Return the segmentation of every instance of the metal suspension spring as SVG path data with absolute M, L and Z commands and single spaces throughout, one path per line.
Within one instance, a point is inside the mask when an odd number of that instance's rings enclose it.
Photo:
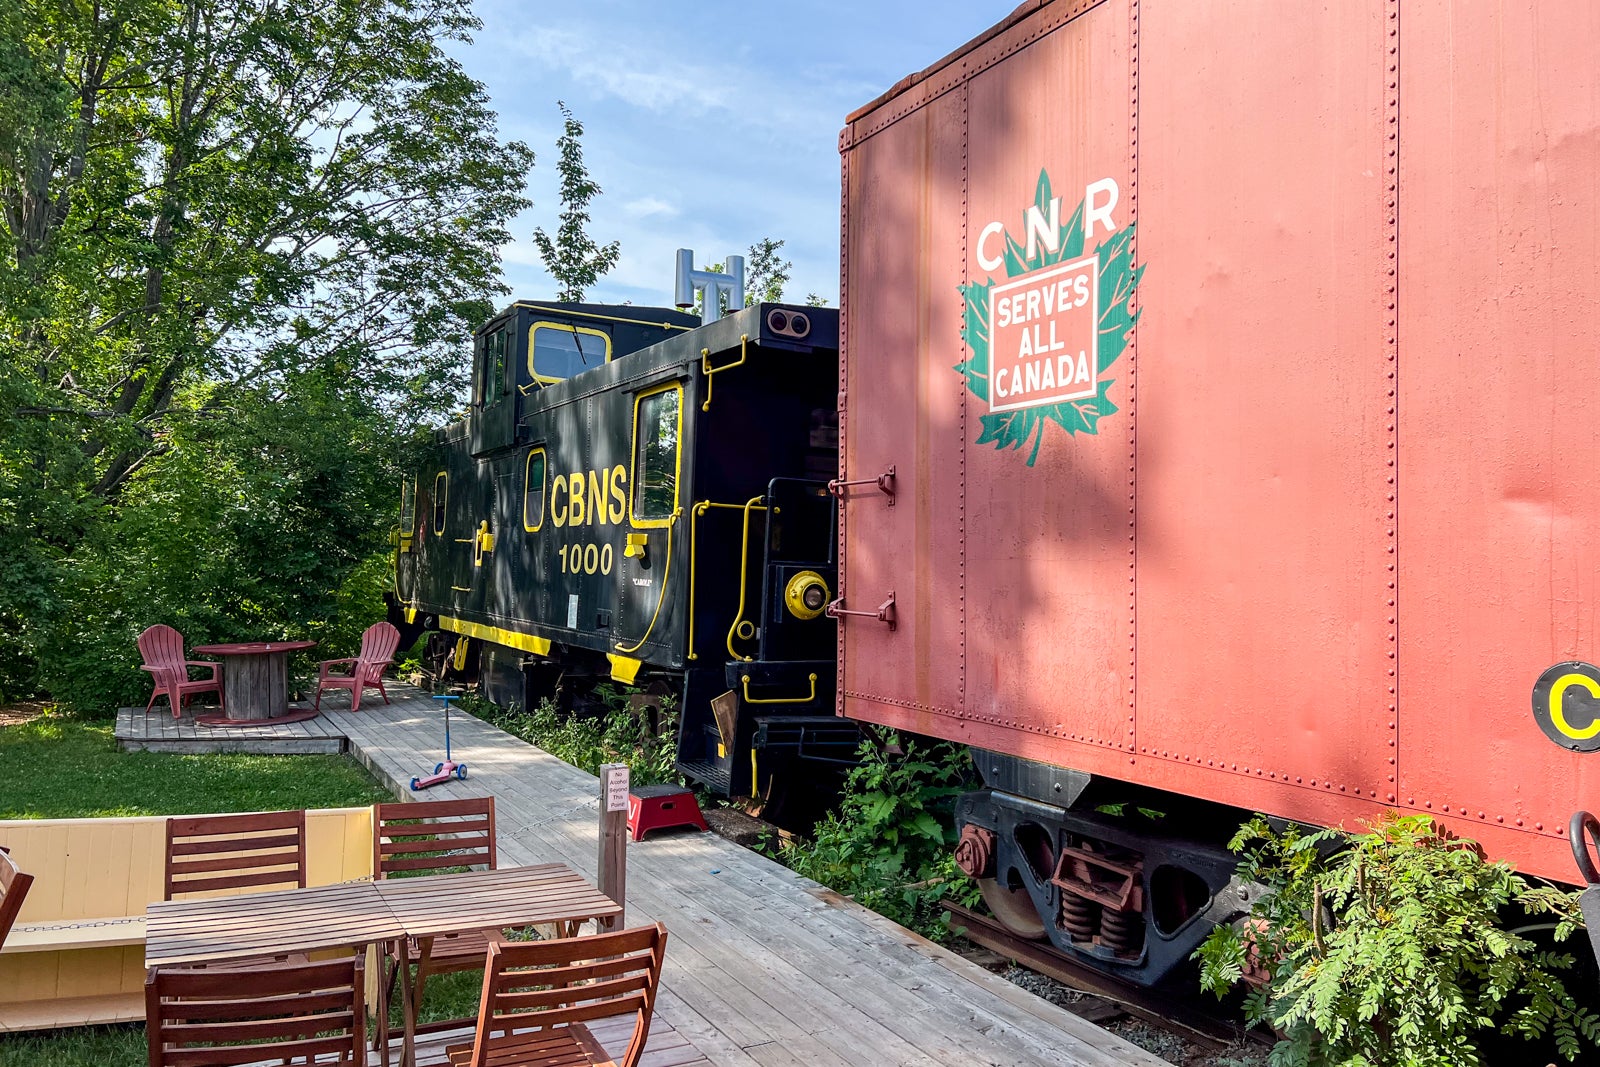
M 1136 956 L 1143 946 L 1144 934 L 1143 916 L 1139 912 L 1105 911 L 1102 916 L 1100 943 L 1120 956 Z
M 1074 941 L 1087 946 L 1093 939 L 1099 928 L 1101 907 L 1097 903 L 1070 892 L 1062 892 L 1061 897 L 1061 926 L 1070 934 Z

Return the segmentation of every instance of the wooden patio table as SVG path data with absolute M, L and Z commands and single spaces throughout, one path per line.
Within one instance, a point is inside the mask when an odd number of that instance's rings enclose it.
M 290 641 L 246 642 L 196 646 L 194 652 L 221 657 L 227 719 L 255 721 L 283 718 L 288 714 L 288 656 L 293 652 L 315 647 L 316 641 Z
M 245 895 L 156 902 L 147 907 L 146 960 L 147 967 L 223 962 L 325 949 L 387 944 L 409 968 L 411 939 L 483 929 L 613 918 L 623 909 L 562 863 L 453 874 L 359 882 Z M 402 1067 L 415 1067 L 416 1010 L 411 981 L 400 982 L 405 1022 Z M 378 1026 L 387 1039 L 387 996 L 378 997 Z M 382 1043 L 382 1063 L 388 1064 L 388 1039 Z

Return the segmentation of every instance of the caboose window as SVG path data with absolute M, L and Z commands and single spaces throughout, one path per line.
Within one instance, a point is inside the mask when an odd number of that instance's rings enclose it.
M 415 533 L 416 485 L 415 480 L 406 480 L 401 483 L 401 494 L 399 523 L 402 533 L 409 536 Z
M 675 383 L 649 393 L 642 394 L 636 399 L 633 432 L 633 469 L 631 473 L 633 495 L 630 501 L 630 520 L 634 526 L 667 526 L 677 506 L 680 456 L 682 386 Z
M 448 472 L 441 471 L 435 477 L 432 507 L 432 519 L 433 531 L 436 535 L 444 533 L 447 512 L 448 484 Z
M 531 379 L 542 386 L 565 380 L 585 370 L 609 362 L 611 358 L 611 338 L 605 333 L 596 329 L 552 322 L 536 322 L 530 329 L 528 367 Z
M 524 529 L 528 532 L 537 532 L 543 525 L 547 464 L 546 450 L 541 447 L 530 450 L 526 459 L 523 516 Z
M 477 398 L 480 405 L 495 403 L 505 390 L 505 376 L 508 341 L 508 332 L 503 327 L 483 337 Z

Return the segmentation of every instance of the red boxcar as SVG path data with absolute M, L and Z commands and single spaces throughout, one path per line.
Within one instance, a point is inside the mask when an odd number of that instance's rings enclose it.
M 1567 817 L 1600 796 L 1600 673 L 1580 661 L 1599 660 L 1600 379 L 1600 8 L 1585 0 L 1478 6 L 1435 0 L 1272 5 L 1252 0 L 1060 0 L 1026 4 L 994 29 L 852 115 L 843 133 L 841 471 L 839 698 L 843 715 L 979 746 L 995 795 L 968 805 L 969 855 L 1021 928 L 1035 909 L 1052 940 L 1152 978 L 1178 955 L 1197 916 L 1221 917 L 1228 859 L 1216 846 L 1185 854 L 1195 821 L 1225 837 L 1240 809 L 1346 826 L 1388 808 L 1427 814 L 1529 872 L 1571 881 Z M 1115 818 L 1073 800 L 1106 779 L 1199 799 L 1162 819 Z M 1111 928 L 1143 913 L 1146 934 Z

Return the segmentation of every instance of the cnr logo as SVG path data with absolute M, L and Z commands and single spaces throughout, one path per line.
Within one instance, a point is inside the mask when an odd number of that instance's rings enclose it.
M 1048 253 L 1059 251 L 1063 229 L 1061 223 L 1062 198 L 1058 196 L 1050 199 L 1045 210 L 1038 205 L 1030 205 L 1024 210 L 1025 258 L 1032 262 L 1041 244 Z M 1105 178 L 1085 185 L 1083 204 L 1083 222 L 1085 241 L 1093 241 L 1097 226 L 1103 226 L 1108 233 L 1114 233 L 1117 227 L 1112 216 L 1119 200 L 1119 187 L 1113 178 Z M 1005 224 L 997 219 L 989 223 L 980 231 L 975 249 L 978 266 L 987 273 L 997 271 L 1005 266 Z

